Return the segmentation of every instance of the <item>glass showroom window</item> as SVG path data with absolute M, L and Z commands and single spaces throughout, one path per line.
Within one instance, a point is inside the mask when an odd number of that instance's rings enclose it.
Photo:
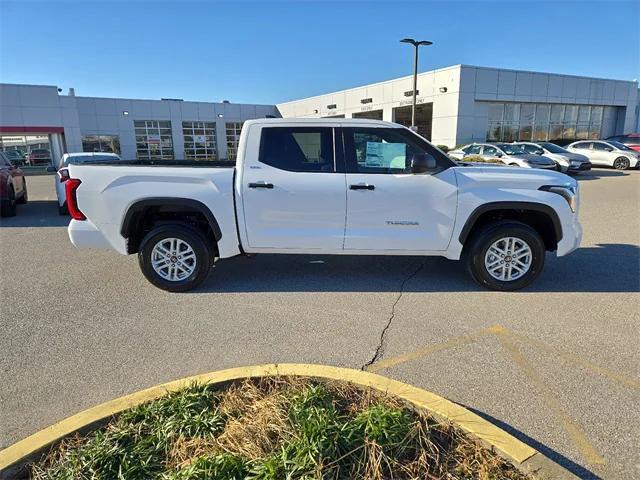
M 88 135 L 82 137 L 83 152 L 100 152 L 120 154 L 120 146 L 119 137 L 115 135 Z
M 243 122 L 227 122 L 226 125 L 227 159 L 230 160 L 236 160 L 238 145 L 239 140 Z
M 136 150 L 138 159 L 155 160 L 173 160 L 174 158 L 171 130 L 171 121 L 157 121 L 145 120 L 143 121 L 134 121 L 135 132 L 136 136 Z
M 216 126 L 216 122 L 182 122 L 184 141 L 185 160 L 204 160 L 213 161 L 217 160 Z
M 553 104 L 517 103 L 489 103 L 488 109 L 487 140 L 508 142 L 518 140 L 549 141 L 600 138 L 602 127 L 604 110 L 602 106 Z

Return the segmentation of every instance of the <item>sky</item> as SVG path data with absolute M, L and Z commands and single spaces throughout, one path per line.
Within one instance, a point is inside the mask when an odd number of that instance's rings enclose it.
M 433 41 L 433 46 L 420 48 L 420 72 L 457 64 L 465 64 L 629 80 L 640 79 L 640 1 L 568 1 L 436 2 L 366 1 L 210 2 L 101 1 L 39 2 L 24 0 L 17 2 L 0 0 L 0 82 L 55 85 L 66 90 L 74 86 L 77 95 L 134 98 L 181 98 L 186 100 L 243 102 L 271 104 L 376 82 L 412 74 L 413 48 L 398 41 L 406 36 Z

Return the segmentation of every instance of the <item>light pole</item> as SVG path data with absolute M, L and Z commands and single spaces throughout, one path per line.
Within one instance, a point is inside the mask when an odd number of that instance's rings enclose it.
M 416 102 L 417 90 L 417 83 L 418 61 L 418 52 L 419 46 L 427 46 L 432 45 L 432 42 L 424 40 L 418 41 L 414 39 L 410 38 L 405 38 L 399 41 L 403 43 L 408 43 L 413 45 L 415 50 L 414 57 L 414 65 L 413 88 L 412 110 L 411 121 L 411 126 L 412 130 L 417 131 L 417 128 L 415 122 Z

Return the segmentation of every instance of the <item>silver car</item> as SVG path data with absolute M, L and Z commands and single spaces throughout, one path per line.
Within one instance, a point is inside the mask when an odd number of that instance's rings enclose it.
M 568 151 L 586 156 L 594 166 L 610 166 L 621 171 L 630 168 L 638 168 L 640 160 L 640 152 L 635 151 L 623 144 L 615 141 L 593 140 L 587 140 L 583 141 L 578 141 L 571 144 L 566 147 Z
M 526 153 L 522 145 L 515 144 L 501 143 L 492 144 L 486 143 L 474 143 L 449 152 L 450 156 L 456 159 L 463 160 L 471 156 L 480 156 L 486 161 L 491 161 L 508 165 L 529 168 L 550 169 L 557 170 L 556 162 L 543 155 Z
M 558 166 L 560 171 L 564 173 L 576 173 L 582 171 L 587 171 L 591 169 L 591 164 L 586 156 L 571 152 L 551 142 L 516 142 L 523 146 L 524 150 L 528 153 L 543 155 L 555 161 Z

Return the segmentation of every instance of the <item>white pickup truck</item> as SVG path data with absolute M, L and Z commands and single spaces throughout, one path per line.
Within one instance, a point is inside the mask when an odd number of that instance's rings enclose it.
M 397 124 L 363 119 L 263 119 L 244 122 L 235 167 L 217 167 L 205 162 L 200 166 L 178 161 L 170 165 L 152 164 L 70 165 L 66 189 L 68 210 L 73 216 L 67 231 L 74 246 L 113 249 L 122 254 L 137 254 L 142 272 L 152 284 L 169 291 L 187 291 L 205 280 L 215 259 L 257 253 L 442 256 L 452 260 L 464 259 L 474 280 L 492 290 L 515 290 L 526 286 L 542 271 L 546 251 L 556 251 L 562 257 L 578 247 L 583 233 L 578 219 L 579 195 L 576 180 L 558 172 L 507 167 L 459 166 L 422 137 Z

